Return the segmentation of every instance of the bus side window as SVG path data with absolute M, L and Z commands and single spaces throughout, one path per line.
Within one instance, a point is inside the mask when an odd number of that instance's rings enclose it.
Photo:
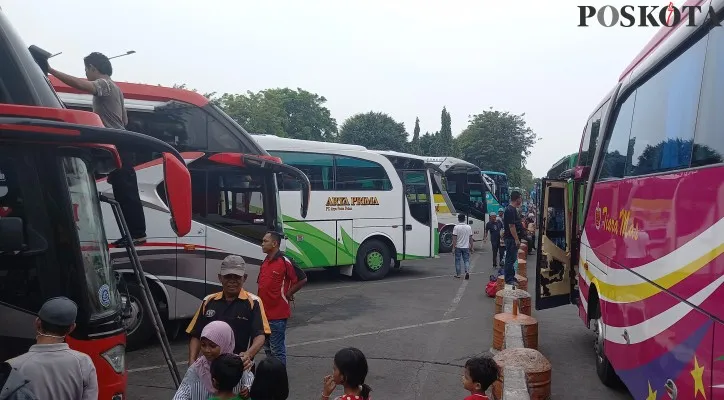
M 690 167 L 694 131 L 697 115 L 707 41 L 705 36 L 637 89 L 631 131 L 629 161 L 625 176 L 636 176 Z
M 381 165 L 374 162 L 350 157 L 340 156 L 335 156 L 335 188 L 338 190 L 391 190 L 392 186 L 388 176 L 385 170 Z
M 721 111 L 721 104 L 724 104 L 724 35 L 721 29 L 712 29 L 709 37 L 704 74 L 697 121 L 692 160 L 692 166 L 701 166 L 715 164 L 724 162 L 724 140 L 722 140 L 722 127 L 724 127 L 724 115 Z
M 281 158 L 284 163 L 292 166 L 304 172 L 307 176 L 310 182 L 312 191 L 334 190 L 334 185 L 333 177 L 334 163 L 333 156 L 324 154 L 281 151 L 269 151 L 270 155 Z M 280 179 L 280 190 L 290 190 L 297 191 L 301 189 L 301 184 L 294 178 L 286 174 L 282 174 L 282 179 Z
M 629 151 L 629 140 L 631 128 L 631 123 L 636 93 L 634 92 L 628 97 L 620 108 L 610 137 L 606 144 L 606 150 L 601 170 L 598 179 L 601 180 L 623 178 L 627 162 L 627 155 Z
M 208 118 L 208 151 L 213 152 L 244 152 L 241 144 L 238 138 L 233 135 L 224 125 L 214 118 Z

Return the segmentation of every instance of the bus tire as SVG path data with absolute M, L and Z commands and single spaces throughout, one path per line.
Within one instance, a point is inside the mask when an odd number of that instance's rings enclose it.
M 605 346 L 604 333 L 602 332 L 603 324 L 600 310 L 598 306 L 591 317 L 591 321 L 595 335 L 594 344 L 596 371 L 601 382 L 606 386 L 614 388 L 618 387 L 620 385 L 620 381 L 613 367 L 605 354 Z
M 132 309 L 131 312 L 132 315 L 128 322 L 123 321 L 126 326 L 126 350 L 131 351 L 145 347 L 156 336 L 153 325 L 152 317 L 149 312 L 145 309 L 142 294 L 143 289 L 139 286 L 137 282 L 127 281 L 128 295 L 129 295 Z M 158 302 L 154 297 L 153 301 L 155 301 L 160 313 L 163 319 L 166 311 Z
M 452 240 L 453 226 L 445 226 L 441 231 L 439 235 L 439 253 L 450 253 L 452 250 L 452 244 L 453 246 Z
M 379 240 L 371 239 L 362 243 L 357 252 L 354 270 L 355 275 L 361 280 L 365 281 L 382 279 L 388 274 L 391 264 L 391 259 L 390 250 L 386 244 Z

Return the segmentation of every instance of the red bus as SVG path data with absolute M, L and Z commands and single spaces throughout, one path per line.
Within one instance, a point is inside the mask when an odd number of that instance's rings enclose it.
M 595 332 L 596 371 L 605 385 L 622 381 L 635 399 L 669 398 L 704 399 L 724 398 L 724 328 L 724 313 L 718 309 L 724 299 L 724 169 L 724 112 L 724 29 L 721 25 L 724 0 L 688 1 L 677 26 L 662 29 L 624 72 L 618 83 L 596 108 L 586 123 L 573 179 L 575 196 L 584 196 L 571 204 L 565 201 L 569 185 L 553 178 L 543 180 L 536 293 L 537 310 L 571 303 L 577 305 L 583 322 Z M 584 220 L 580 222 L 570 218 L 581 204 Z M 693 11 L 691 25 L 686 11 Z
M 190 175 L 180 154 L 166 143 L 142 134 L 104 128 L 98 116 L 88 112 L 64 109 L 40 65 L 47 54 L 37 48 L 27 48 L 0 10 L 0 141 L 0 321 L 0 359 L 4 360 L 26 352 L 36 339 L 34 321 L 41 306 L 48 298 L 61 295 L 69 297 L 78 304 L 77 327 L 66 340 L 70 347 L 90 355 L 97 370 L 100 400 L 125 400 L 126 380 L 125 351 L 126 337 L 122 317 L 121 299 L 112 267 L 103 224 L 95 173 L 118 168 L 121 160 L 114 145 L 143 146 L 159 153 L 163 164 L 172 227 L 179 236 L 187 235 L 191 225 L 191 207 L 188 195 L 191 189 Z

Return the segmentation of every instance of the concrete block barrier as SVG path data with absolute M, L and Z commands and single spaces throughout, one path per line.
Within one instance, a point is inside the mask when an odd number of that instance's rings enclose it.
M 496 354 L 494 358 L 500 369 L 501 373 L 498 381 L 493 384 L 493 397 L 497 400 L 516 400 L 520 399 L 541 400 L 549 400 L 551 395 L 551 364 L 540 352 L 534 349 L 522 348 L 508 348 Z
M 526 291 L 528 286 L 528 281 L 526 277 L 516 274 L 515 276 L 518 281 L 518 284 L 516 288 Z M 496 284 L 496 293 L 501 290 L 508 288 L 512 288 L 512 285 L 505 285 L 505 280 L 503 275 L 499 275 Z
M 518 267 L 517 274 L 526 278 L 527 278 L 527 260 L 525 259 L 518 259 Z
M 493 322 L 493 345 L 491 350 L 495 354 L 494 358 L 500 369 L 500 379 L 492 385 L 492 397 L 497 400 L 549 400 L 551 395 L 551 364 L 538 350 L 538 321 L 531 316 L 531 297 L 527 290 L 527 243 L 520 243 L 517 262 L 518 268 L 516 276 L 520 284 L 515 288 L 504 283 L 504 277 L 500 276 L 496 284 L 498 290 L 496 294 L 496 311 Z
M 531 315 L 531 297 L 528 292 L 520 289 L 504 289 L 496 292 L 495 305 L 495 313 L 497 314 L 507 312 L 512 314 L 513 308 L 513 303 L 517 300 L 519 312 L 526 315 Z

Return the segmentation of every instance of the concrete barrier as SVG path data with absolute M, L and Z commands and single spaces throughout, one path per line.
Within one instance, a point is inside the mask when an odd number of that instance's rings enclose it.
M 517 264 L 519 267 L 516 276 L 520 284 L 516 288 L 505 284 L 503 276 L 499 276 L 496 285 L 496 314 L 493 320 L 493 344 L 491 351 L 495 354 L 494 358 L 500 369 L 500 379 L 493 384 L 492 395 L 495 400 L 549 400 L 551 393 L 551 364 L 538 350 L 538 321 L 531 316 L 530 295 L 527 291 L 527 243 L 522 243 L 519 248 Z

